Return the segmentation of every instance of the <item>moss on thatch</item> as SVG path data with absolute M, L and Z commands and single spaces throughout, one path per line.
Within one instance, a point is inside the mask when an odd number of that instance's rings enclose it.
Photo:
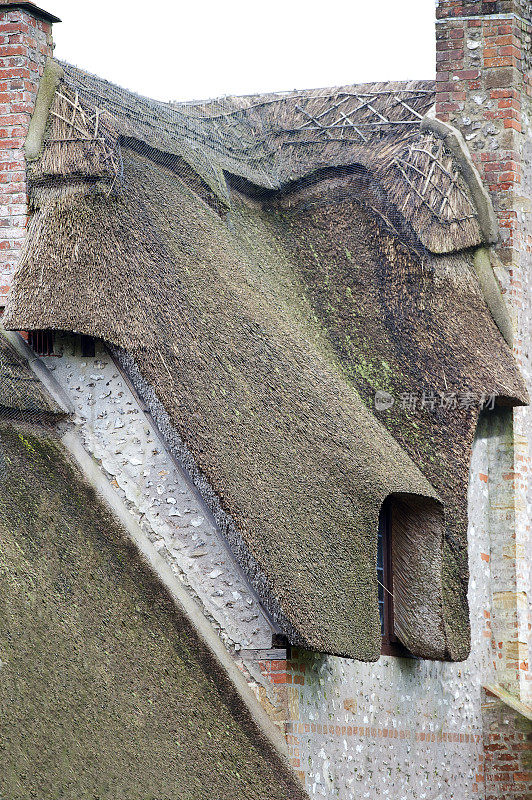
M 469 254 L 437 257 L 413 253 L 408 247 L 408 230 L 397 229 L 397 234 L 384 229 L 378 216 L 369 216 L 363 204 L 366 197 L 360 190 L 333 203 L 322 201 L 318 192 L 281 214 L 277 229 L 304 284 L 304 289 L 349 382 L 353 384 L 370 408 L 376 391 L 383 388 L 395 397 L 394 410 L 376 414 L 437 490 L 445 505 L 446 529 L 443 551 L 445 621 L 449 654 L 458 660 L 468 655 L 467 571 L 467 490 L 471 449 L 481 398 L 496 395 L 507 401 L 524 401 L 528 398 L 511 353 L 486 305 Z M 424 392 L 436 394 L 434 409 L 419 407 Z M 451 401 L 451 409 L 441 408 L 440 392 Z M 417 398 L 417 409 L 412 409 L 412 400 Z
M 183 614 L 177 611 L 96 495 L 82 481 L 52 437 L 4 424 L 0 428 L 0 607 L 0 792 L 4 797 L 49 800 L 64 797 L 139 800 L 150 798 L 197 800 L 244 798 L 251 800 L 303 800 L 303 789 L 256 727 L 236 691 Z
M 130 352 L 145 379 L 154 387 L 202 474 L 206 476 L 235 525 L 228 528 L 232 544 L 265 603 L 294 643 L 319 650 L 369 660 L 379 658 L 380 638 L 375 570 L 377 521 L 382 500 L 391 493 L 409 493 L 445 499 L 446 539 L 433 542 L 437 551 L 445 550 L 446 640 L 438 645 L 441 657 L 462 658 L 468 653 L 466 526 L 466 493 L 469 455 L 478 408 L 408 414 L 398 407 L 400 393 L 442 388 L 525 398 L 509 349 L 493 323 L 466 257 L 423 259 L 406 246 L 412 231 L 398 229 L 360 204 L 359 188 L 329 195 L 319 187 L 287 208 L 264 210 L 257 202 L 235 198 L 229 216 L 222 220 L 172 171 L 124 148 L 124 182 L 121 194 L 41 195 L 26 254 L 19 267 L 5 320 L 10 327 L 69 329 L 102 338 Z M 376 419 L 371 403 L 376 389 L 392 391 L 397 399 L 395 410 Z

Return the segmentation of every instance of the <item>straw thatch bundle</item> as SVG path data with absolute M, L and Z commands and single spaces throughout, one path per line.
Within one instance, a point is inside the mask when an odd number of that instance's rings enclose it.
M 49 134 L 40 159 L 34 164 L 30 173 L 33 181 L 37 182 L 38 178 L 52 175 L 67 177 L 78 176 L 93 177 L 116 177 L 119 168 L 116 150 L 117 132 L 110 114 L 97 108 L 89 110 L 80 103 L 78 93 L 73 93 L 66 89 L 56 91 L 50 112 L 49 127 Z

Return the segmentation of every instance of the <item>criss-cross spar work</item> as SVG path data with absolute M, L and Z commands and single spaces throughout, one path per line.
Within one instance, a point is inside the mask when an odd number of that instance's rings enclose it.
M 363 142 L 367 142 L 371 134 L 388 126 L 401 126 L 418 125 L 423 116 L 413 106 L 426 100 L 426 96 L 432 93 L 428 90 L 405 90 L 396 92 L 391 98 L 389 92 L 341 92 L 335 102 L 318 113 L 312 109 L 319 97 L 302 97 L 294 107 L 300 118 L 294 116 L 294 123 L 301 120 L 301 124 L 283 128 L 283 133 L 295 133 L 311 131 L 320 133 L 329 140 L 345 139 L 345 134 L 356 134 Z M 350 107 L 353 100 L 357 102 L 356 107 Z M 382 101 L 384 96 L 386 103 L 384 107 Z
M 478 220 L 467 183 L 446 143 L 438 136 L 422 129 L 422 122 L 434 103 L 434 90 L 430 82 L 379 83 L 238 97 L 228 96 L 209 101 L 169 103 L 143 98 L 63 63 L 62 74 L 51 108 L 51 118 L 41 160 L 32 164 L 32 179 L 43 186 L 58 173 L 79 177 L 91 174 L 107 185 L 109 191 L 122 186 L 122 146 L 132 145 L 157 154 L 171 170 L 177 171 L 220 214 L 232 206 L 229 187 L 239 181 L 257 197 L 288 188 L 299 180 L 333 166 L 337 169 L 358 169 L 373 176 L 387 196 L 395 198 L 396 209 L 414 227 L 424 247 L 441 249 L 458 236 L 463 247 L 471 247 L 479 237 Z M 379 214 L 389 220 L 394 216 L 382 208 Z
M 55 94 L 55 101 L 50 111 L 56 122 L 54 135 L 49 143 L 55 146 L 70 145 L 77 142 L 81 147 L 90 148 L 93 155 L 97 156 L 99 160 L 107 166 L 115 176 L 119 174 L 119 166 L 114 141 L 110 140 L 108 128 L 111 121 L 111 116 L 107 110 L 81 103 L 77 90 L 73 97 L 58 89 Z
M 470 196 L 464 189 L 458 171 L 450 154 L 445 148 L 442 140 L 428 134 L 424 139 L 414 143 L 410 143 L 393 159 L 393 164 L 399 171 L 418 201 L 426 207 L 441 224 L 450 224 L 458 220 L 474 219 L 476 211 Z M 460 203 L 465 212 L 460 213 L 456 203 L 457 196 L 460 198 Z M 409 199 L 406 195 L 401 211 L 403 212 Z

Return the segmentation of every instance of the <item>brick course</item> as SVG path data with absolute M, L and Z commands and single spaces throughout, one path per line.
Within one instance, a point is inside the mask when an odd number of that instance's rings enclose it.
M 436 13 L 437 19 L 443 19 L 461 17 L 475 17 L 502 14 L 506 15 L 515 14 L 529 20 L 532 14 L 529 0 L 438 0 Z
M 502 797 L 506 800 L 529 800 L 532 781 L 532 723 L 520 714 L 507 706 L 487 690 L 483 696 L 484 735 L 485 747 L 484 768 L 482 777 L 485 785 L 485 800 L 498 800 Z

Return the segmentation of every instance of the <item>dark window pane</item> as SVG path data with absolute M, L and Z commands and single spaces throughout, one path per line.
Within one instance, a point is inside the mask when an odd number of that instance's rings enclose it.
M 81 353 L 83 357 L 91 358 L 95 356 L 95 341 L 92 337 L 83 335 L 81 337 Z

